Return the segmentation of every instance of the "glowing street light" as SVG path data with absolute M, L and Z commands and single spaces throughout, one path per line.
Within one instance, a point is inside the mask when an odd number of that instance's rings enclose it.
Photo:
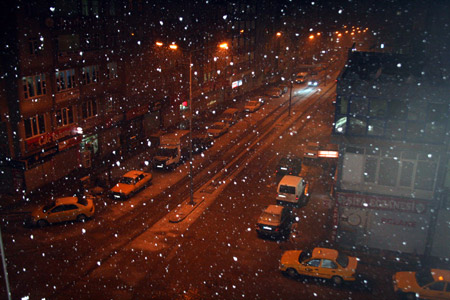
M 224 42 L 225 43 L 221 43 L 219 46 L 220 49 L 228 50 L 228 43 Z
M 192 151 L 193 153 L 192 146 L 192 90 L 192 54 L 195 52 L 205 50 L 214 47 L 208 47 L 199 49 L 195 50 L 189 51 L 189 166 L 190 188 L 190 200 L 189 205 L 195 205 L 193 194 L 193 168 Z M 224 42 L 218 45 L 219 49 L 228 50 L 228 43 Z M 172 50 L 177 50 L 178 46 L 176 44 L 172 44 L 168 46 Z

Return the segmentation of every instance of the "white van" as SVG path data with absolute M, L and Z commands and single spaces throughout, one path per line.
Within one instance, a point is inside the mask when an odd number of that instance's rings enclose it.
M 278 185 L 277 192 L 277 204 L 281 205 L 290 204 L 296 205 L 301 204 L 306 204 L 308 200 L 309 196 L 308 189 L 308 184 L 302 177 L 289 175 L 285 175 L 281 180 Z

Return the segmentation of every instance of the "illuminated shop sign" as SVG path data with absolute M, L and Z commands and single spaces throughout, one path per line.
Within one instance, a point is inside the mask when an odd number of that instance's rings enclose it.
M 412 199 L 402 198 L 398 198 L 382 196 L 366 195 L 346 193 L 338 193 L 337 195 L 338 201 L 341 206 L 352 207 L 359 207 L 367 209 L 387 210 L 392 211 L 404 212 L 419 213 L 425 213 L 426 209 L 426 203 L 423 201 Z
M 32 151 L 41 148 L 46 145 L 56 142 L 56 141 L 65 137 L 72 134 L 76 128 L 74 127 L 65 127 L 60 129 L 59 129 L 52 132 L 41 135 L 30 139 L 26 140 L 26 143 L 27 151 Z
M 232 82 L 232 88 L 237 88 L 238 86 L 242 86 L 243 83 L 242 80 L 240 80 Z

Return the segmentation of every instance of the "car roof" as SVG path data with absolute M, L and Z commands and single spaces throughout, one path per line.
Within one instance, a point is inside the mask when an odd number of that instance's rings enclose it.
M 446 281 L 450 282 L 450 270 L 436 269 L 430 269 L 431 273 L 435 281 Z
M 270 205 L 264 210 L 266 213 L 275 214 L 281 214 L 284 207 L 279 205 Z
M 55 201 L 56 205 L 63 205 L 70 204 L 74 204 L 78 202 L 78 198 L 76 197 L 64 197 L 60 198 L 57 198 Z
M 290 185 L 294 186 L 298 184 L 298 182 L 302 181 L 303 179 L 302 177 L 289 175 L 286 175 L 281 179 L 280 184 L 285 185 Z
M 225 114 L 231 114 L 239 110 L 236 108 L 229 108 L 227 109 L 222 113 Z
M 131 170 L 133 171 L 130 171 L 123 175 L 123 177 L 127 177 L 134 178 L 142 174 L 144 172 L 136 170 Z
M 313 249 L 312 256 L 310 257 L 314 258 L 325 259 L 323 258 L 329 259 L 333 259 L 335 260 L 338 256 L 338 251 L 334 249 L 324 248 L 318 248 L 318 247 Z

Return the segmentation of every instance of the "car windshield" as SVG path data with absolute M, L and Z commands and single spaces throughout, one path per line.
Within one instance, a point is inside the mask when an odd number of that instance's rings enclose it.
M 134 183 L 134 179 L 129 177 L 122 177 L 119 181 L 119 183 L 126 184 L 130 184 L 130 185 Z
M 279 161 L 279 165 L 282 166 L 286 166 L 290 164 L 290 160 L 287 158 L 283 158 Z
M 295 194 L 295 188 L 294 186 L 282 185 L 280 187 L 280 193 Z
M 341 267 L 346 268 L 348 266 L 349 260 L 348 256 L 344 254 L 340 253 L 338 253 L 338 256 L 336 260 L 340 266 L 343 266 Z
M 279 221 L 280 219 L 280 215 L 267 212 L 264 212 L 261 214 L 260 221 L 272 222 Z
M 303 251 L 302 251 L 299 256 L 298 261 L 301 263 L 305 261 L 311 257 L 311 251 L 307 250 Z
M 415 276 L 417 283 L 419 286 L 423 286 L 434 281 L 434 279 L 430 271 L 431 270 L 424 270 L 416 272 Z
M 52 202 L 48 204 L 43 207 L 42 211 L 45 213 L 56 205 L 56 203 L 57 202 L 53 201 Z
M 78 203 L 85 206 L 88 204 L 87 197 L 85 196 L 78 196 L 77 199 L 77 203 Z
M 172 157 L 176 156 L 177 152 L 177 149 L 169 148 L 159 148 L 158 147 L 156 156 L 163 156 Z

